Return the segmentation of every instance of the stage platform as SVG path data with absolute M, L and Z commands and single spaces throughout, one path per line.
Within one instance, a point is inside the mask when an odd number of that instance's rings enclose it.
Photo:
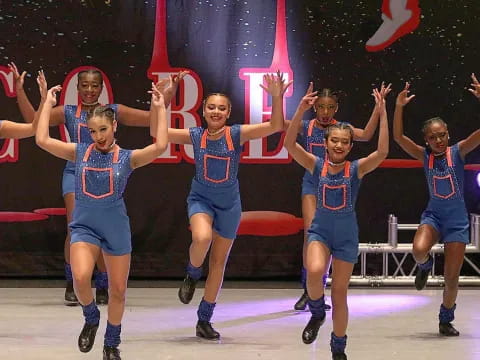
M 301 292 L 294 283 L 284 283 L 280 289 L 278 283 L 249 282 L 234 284 L 228 282 L 220 295 L 212 323 L 222 336 L 222 340 L 217 342 L 206 341 L 195 337 L 196 310 L 204 289 L 198 289 L 191 304 L 185 305 L 178 302 L 176 286 L 179 282 L 133 282 L 129 289 L 122 333 L 122 360 L 166 360 L 200 359 L 217 360 L 270 360 L 330 359 L 329 342 L 332 325 L 330 312 L 315 343 L 308 345 L 302 344 L 301 333 L 309 318 L 309 312 L 296 312 L 291 308 Z M 352 288 L 349 293 L 350 319 L 347 350 L 349 360 L 383 360 L 387 359 L 410 360 L 463 360 L 480 359 L 480 288 L 465 288 L 460 290 L 457 306 L 455 325 L 461 334 L 457 339 L 438 336 L 438 311 L 442 294 L 442 288 L 434 288 L 419 292 L 410 288 Z M 60 359 L 77 360 L 102 359 L 103 336 L 106 322 L 106 307 L 100 307 L 102 318 L 94 349 L 88 354 L 80 353 L 77 348 L 77 338 L 83 324 L 83 320 L 80 307 L 65 307 L 62 302 L 63 295 L 62 282 L 45 282 L 47 287 L 32 287 L 42 282 L 22 280 L 0 282 L 0 360 L 53 360 Z

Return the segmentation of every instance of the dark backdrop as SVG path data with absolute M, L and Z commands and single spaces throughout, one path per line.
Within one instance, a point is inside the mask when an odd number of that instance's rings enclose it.
M 361 1 L 341 2 L 330 0 L 286 0 L 286 50 L 281 55 L 282 61 L 290 64 L 294 79 L 294 92 L 286 100 L 286 115 L 291 117 L 309 81 L 314 81 L 316 87 L 328 87 L 342 91 L 337 119 L 362 127 L 366 124 L 373 106 L 371 89 L 383 80 L 393 83 L 394 91 L 388 99 L 389 118 L 393 117 L 394 98 L 406 81 L 412 82 L 412 92 L 417 95 L 405 112 L 405 132 L 419 143 L 423 143 L 420 131 L 422 120 L 439 115 L 448 122 L 453 144 L 479 127 L 478 102 L 467 90 L 472 72 L 479 71 L 478 22 L 480 3 L 473 1 L 421 0 L 422 18 L 417 30 L 397 41 L 384 51 L 369 53 L 364 50 L 364 43 L 379 27 L 381 1 Z M 100 1 L 20 1 L 0 1 L 0 66 L 6 67 L 11 60 L 28 73 L 25 89 L 35 107 L 39 100 L 34 75 L 39 68 L 45 69 L 50 84 L 62 83 L 69 72 L 80 66 L 93 65 L 105 72 L 111 84 L 115 102 L 148 110 L 149 70 L 154 49 L 157 1 L 112 0 L 109 6 Z M 191 1 L 167 0 L 166 5 L 166 43 L 156 43 L 167 52 L 169 65 L 173 68 L 187 68 L 198 74 L 204 93 L 219 91 L 230 94 L 233 103 L 232 122 L 243 123 L 246 117 L 245 82 L 238 76 L 241 68 L 270 68 L 275 47 L 277 1 Z M 132 275 L 140 277 L 174 277 L 182 275 L 190 241 L 185 201 L 194 169 L 189 162 L 156 163 L 135 171 L 130 180 L 125 196 L 133 232 L 133 254 Z M 357 204 L 361 242 L 386 242 L 388 213 L 397 214 L 400 223 L 416 223 L 427 201 L 427 190 L 422 169 L 379 169 L 364 179 Z M 64 163 L 36 147 L 33 138 L 19 141 L 19 160 L 0 164 L 0 209 L 4 211 L 31 211 L 38 208 L 63 207 L 61 195 L 61 174 Z M 66 224 L 64 218 L 56 216 L 43 221 L 23 223 L 0 223 L 0 276 L 60 276 L 63 270 L 63 242 Z M 244 210 L 267 210 L 282 211 L 301 217 L 300 186 L 303 170 L 295 163 L 262 163 L 242 163 L 239 175 Z M 247 278 L 295 276 L 301 265 L 302 233 L 281 237 L 241 236 L 235 241 L 226 276 Z M 118 141 L 125 149 L 143 146 L 151 141 L 146 129 L 121 127 Z M 475 181 L 476 172 L 466 171 L 465 196 L 469 211 L 477 211 L 479 191 Z M 22 121 L 15 99 L 5 93 L 0 98 L 0 118 Z M 376 146 L 376 137 L 369 143 L 356 143 L 351 154 L 352 159 L 369 154 Z M 389 158 L 409 158 L 392 141 Z M 480 152 L 476 150 L 467 157 L 468 163 L 480 163 Z

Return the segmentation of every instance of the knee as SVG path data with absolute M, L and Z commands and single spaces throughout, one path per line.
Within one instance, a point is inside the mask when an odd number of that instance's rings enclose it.
M 109 299 L 110 299 L 116 302 L 125 302 L 126 292 L 127 285 L 125 283 L 121 284 L 110 283 L 109 286 Z
M 307 276 L 320 277 L 322 277 L 325 273 L 326 272 L 325 267 L 323 264 L 316 262 L 312 262 L 314 263 L 307 264 Z
M 74 283 L 76 288 L 91 287 L 91 277 L 92 273 L 90 272 L 74 271 L 76 270 L 72 269 L 72 275 Z
M 429 249 L 423 246 L 413 244 L 412 254 L 413 256 L 415 261 L 418 263 L 419 262 L 423 262 L 427 256 L 429 251 Z
M 192 233 L 192 242 L 197 245 L 202 246 L 209 246 L 210 243 L 212 239 L 212 236 L 207 234 Z

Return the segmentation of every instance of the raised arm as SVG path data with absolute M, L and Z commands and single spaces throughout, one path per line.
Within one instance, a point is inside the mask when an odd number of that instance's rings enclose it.
M 387 157 L 389 149 L 389 142 L 388 125 L 387 114 L 385 104 L 385 99 L 381 92 L 374 88 L 373 92 L 373 96 L 375 97 L 376 106 L 380 117 L 379 128 L 379 133 L 377 150 L 372 153 L 368 156 L 359 160 L 358 177 L 361 178 L 366 174 L 372 171 L 378 167 L 383 160 Z
M 26 94 L 23 87 L 24 85 L 24 79 L 27 71 L 24 71 L 20 74 L 18 69 L 15 63 L 12 62 L 8 64 L 8 67 L 13 74 L 18 105 L 25 122 L 32 123 L 34 119 L 35 111 Z
M 156 89 L 163 95 L 164 99 L 167 99 L 167 94 L 165 93 L 170 93 L 170 100 L 172 97 L 172 87 L 177 88 L 179 82 L 188 72 L 184 71 L 180 72 L 174 79 L 171 75 L 168 79 L 162 79 L 155 84 Z M 176 129 L 168 128 L 168 122 L 167 120 L 168 136 L 168 141 L 175 144 L 191 144 L 191 141 L 189 129 Z M 150 123 L 150 135 L 155 139 L 157 135 L 158 118 L 156 116 L 152 116 Z M 167 88 L 167 83 L 170 85 Z M 167 102 L 165 106 L 168 107 Z
M 316 92 L 310 92 L 304 96 L 299 104 L 289 127 L 288 127 L 284 141 L 284 146 L 287 150 L 297 162 L 312 174 L 315 166 L 316 158 L 314 155 L 308 152 L 300 145 L 296 141 L 298 130 L 301 124 L 303 113 L 314 104 L 317 98 Z M 309 89 L 310 90 L 314 89 L 313 88 L 312 84 Z
M 142 110 L 133 108 L 119 104 L 118 107 L 118 122 L 126 126 L 143 127 L 150 127 L 150 111 Z M 189 71 L 182 71 L 175 75 L 170 75 L 169 78 L 160 79 L 155 85 L 162 92 L 166 109 L 169 105 L 178 88 L 179 83 Z
M 293 81 L 286 83 L 282 75 L 279 70 L 276 76 L 272 74 L 268 74 L 264 75 L 264 82 L 268 86 L 260 85 L 264 90 L 272 96 L 272 112 L 270 121 L 259 124 L 251 124 L 241 125 L 240 142 L 242 144 L 252 139 L 264 137 L 283 130 L 284 128 L 283 99 L 284 94 Z
M 132 151 L 130 163 L 133 169 L 149 164 L 165 151 L 168 143 L 166 111 L 163 94 L 152 83 L 152 90 L 149 92 L 152 93 L 150 114 L 152 123 L 154 120 L 157 124 L 156 141 L 154 144 L 149 145 L 142 149 L 137 149 Z
M 16 66 L 13 62 L 7 65 L 14 75 L 17 98 L 18 105 L 23 118 L 26 123 L 32 123 L 35 117 L 36 112 L 23 88 L 24 84 L 24 80 L 26 73 L 24 70 L 21 75 Z M 50 126 L 55 126 L 64 123 L 64 117 L 63 106 L 59 106 L 52 109 L 49 121 Z
M 475 131 L 469 136 L 465 139 L 459 142 L 459 151 L 462 158 L 463 158 L 470 152 L 480 145 L 480 129 Z M 471 76 L 472 80 L 472 86 L 469 90 L 476 98 L 480 100 L 480 84 L 475 75 L 473 72 Z
M 302 107 L 304 108 L 297 107 L 296 113 L 293 115 L 296 116 L 298 111 L 299 113 L 298 115 L 302 118 L 304 113 L 308 110 L 314 105 L 312 104 L 310 105 Z M 284 131 L 287 131 L 292 122 L 292 120 L 284 120 Z M 305 96 L 311 93 L 313 93 L 313 82 L 310 82 L 306 92 Z M 301 123 L 302 122 L 299 122 L 297 130 L 297 134 L 300 134 L 302 130 Z
M 353 129 L 354 133 L 354 140 L 359 141 L 369 141 L 372 137 L 375 132 L 376 128 L 377 128 L 379 119 L 378 107 L 375 103 L 375 105 L 372 112 L 368 122 L 364 129 L 356 128 Z M 387 86 L 384 85 L 384 82 L 382 82 L 381 87 L 379 91 L 383 98 L 385 98 L 391 90 L 391 83 Z
M 394 139 L 400 146 L 400 147 L 412 157 L 418 160 L 423 161 L 424 148 L 418 145 L 409 138 L 404 135 L 403 124 L 403 110 L 404 106 L 410 102 L 415 96 L 415 95 L 408 96 L 409 88 L 410 84 L 407 82 L 404 89 L 398 94 L 396 101 L 396 105 L 394 114 L 393 131 L 393 135 Z
M 61 90 L 61 86 L 58 85 L 48 90 L 46 99 L 41 101 L 38 112 L 38 124 L 36 134 L 36 142 L 39 147 L 60 158 L 71 161 L 75 161 L 76 143 L 67 143 L 50 137 L 49 132 L 49 121 L 52 108 L 56 103 L 56 93 Z M 37 83 L 38 81 L 40 87 L 40 81 L 37 77 Z

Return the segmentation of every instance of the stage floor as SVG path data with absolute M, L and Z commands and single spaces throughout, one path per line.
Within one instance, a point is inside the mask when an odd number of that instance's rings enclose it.
M 177 300 L 177 288 L 129 288 L 120 349 L 124 360 L 167 359 L 247 360 L 254 359 L 296 360 L 301 359 L 330 359 L 329 342 L 332 327 L 330 312 L 315 343 L 308 345 L 302 344 L 301 333 L 309 318 L 309 312 L 296 312 L 291 309 L 301 291 L 297 289 L 237 289 L 229 288 L 222 290 L 212 322 L 223 338 L 218 343 L 195 338 L 196 310 L 204 289 L 198 290 L 190 306 L 182 304 Z M 350 322 L 348 332 L 347 354 L 350 360 L 383 360 L 388 359 L 413 360 L 461 360 L 480 359 L 480 290 L 475 288 L 461 289 L 457 303 L 455 327 L 462 333 L 457 339 L 438 336 L 438 312 L 443 289 L 433 289 L 420 292 L 404 288 L 384 289 L 364 289 L 352 288 L 349 293 Z M 102 318 L 94 349 L 86 355 L 77 350 L 77 337 L 83 324 L 80 307 L 67 307 L 62 304 L 63 288 L 0 288 L 0 360 L 11 360 L 101 359 L 107 307 L 101 307 Z

